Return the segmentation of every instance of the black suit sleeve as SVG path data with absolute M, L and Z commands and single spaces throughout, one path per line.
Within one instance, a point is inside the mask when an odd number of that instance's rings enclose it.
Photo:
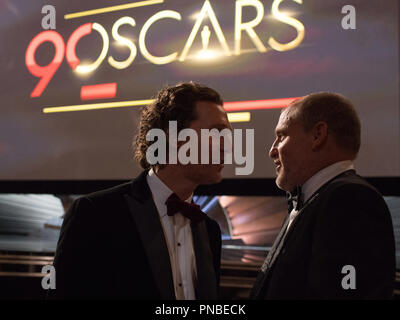
M 389 211 L 381 195 L 372 188 L 361 184 L 347 184 L 335 188 L 329 193 L 329 198 L 323 205 L 323 210 L 319 211 L 315 221 L 315 225 L 313 237 L 313 242 L 308 275 L 308 286 L 311 291 L 310 296 L 315 298 L 330 299 L 381 299 L 392 298 L 395 272 L 395 254 L 393 228 Z M 343 289 L 342 281 L 345 287 L 352 283 L 349 271 L 342 270 L 344 266 L 354 266 L 355 274 L 355 289 Z
M 96 275 L 96 265 L 100 261 L 94 261 L 92 257 L 98 257 L 100 253 L 96 252 L 95 238 L 92 232 L 95 214 L 95 211 L 90 200 L 86 198 L 79 198 L 74 202 L 69 211 L 65 215 L 58 242 L 54 260 L 54 265 L 56 273 L 56 289 L 48 291 L 48 298 L 53 299 L 78 298 L 95 298 L 101 291 L 101 279 L 100 275 Z

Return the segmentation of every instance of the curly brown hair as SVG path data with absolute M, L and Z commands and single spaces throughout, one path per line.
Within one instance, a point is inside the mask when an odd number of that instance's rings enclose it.
M 223 101 L 219 94 L 214 90 L 208 87 L 192 82 L 180 83 L 174 86 L 168 86 L 159 91 L 153 103 L 141 109 L 140 120 L 138 127 L 137 134 L 134 139 L 133 145 L 134 151 L 134 158 L 144 169 L 148 169 L 152 166 L 147 162 L 146 155 L 146 151 L 153 141 L 147 141 L 146 136 L 149 130 L 156 128 L 164 130 L 168 130 L 169 121 L 177 121 L 177 127 L 178 131 L 189 127 L 191 122 L 197 118 L 196 109 L 196 102 L 201 101 L 206 101 L 213 102 L 219 105 L 223 105 Z

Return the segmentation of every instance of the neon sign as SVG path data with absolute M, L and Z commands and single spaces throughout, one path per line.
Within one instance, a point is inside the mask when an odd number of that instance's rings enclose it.
M 116 20 L 112 27 L 111 34 L 113 39 L 119 44 L 127 47 L 130 51 L 129 57 L 122 61 L 118 61 L 109 54 L 107 61 L 110 66 L 119 70 L 128 68 L 134 61 L 139 50 L 143 58 L 156 65 L 164 65 L 175 61 L 184 62 L 188 57 L 192 45 L 197 36 L 201 35 L 203 47 L 196 57 L 206 59 L 212 56 L 208 46 L 211 30 L 216 34 L 220 47 L 219 54 L 225 56 L 242 55 L 241 41 L 243 33 L 247 35 L 258 52 L 263 53 L 270 49 L 278 51 L 285 51 L 294 49 L 300 45 L 304 38 L 305 30 L 304 26 L 300 21 L 281 11 L 279 7 L 284 0 L 273 0 L 271 11 L 273 18 L 296 29 L 297 35 L 294 40 L 287 43 L 280 43 L 271 36 L 267 42 L 269 49 L 264 45 L 254 28 L 260 24 L 264 17 L 264 5 L 258 0 L 235 0 L 234 49 L 230 49 L 211 3 L 209 0 L 205 0 L 192 29 L 182 50 L 173 52 L 164 56 L 156 56 L 149 51 L 146 40 L 146 36 L 150 28 L 156 23 L 161 23 L 165 19 L 174 19 L 178 25 L 183 18 L 178 11 L 170 10 L 163 10 L 156 13 L 145 22 L 139 32 L 138 45 L 130 39 L 121 35 L 118 29 L 123 25 L 129 25 L 136 28 L 136 22 L 133 17 L 125 16 Z M 65 44 L 63 37 L 57 31 L 44 31 L 35 36 L 29 44 L 26 51 L 25 60 L 27 68 L 31 74 L 41 79 L 31 93 L 32 98 L 41 96 L 65 57 L 70 67 L 78 73 L 87 74 L 96 70 L 106 59 L 109 49 L 110 41 L 108 33 L 102 25 L 97 23 L 87 23 L 80 26 L 73 32 Z M 75 52 L 77 44 L 94 31 L 98 32 L 101 36 L 103 45 L 97 57 L 90 63 L 82 64 Z M 55 48 L 55 54 L 52 61 L 46 66 L 39 66 L 35 60 L 35 53 L 39 46 L 46 42 L 51 42 Z M 252 21 L 243 22 L 242 15 L 244 7 L 253 7 L 256 11 L 256 16 Z M 205 25 L 200 33 L 201 27 L 208 16 L 212 28 Z M 285 0 L 292 1 L 302 5 L 302 0 Z

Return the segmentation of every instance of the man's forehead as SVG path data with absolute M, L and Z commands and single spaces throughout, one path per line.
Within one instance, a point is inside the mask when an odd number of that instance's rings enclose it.
M 220 116 L 225 114 L 225 111 L 222 106 L 219 105 L 213 102 L 205 101 L 197 101 L 196 104 L 196 109 L 198 116 L 199 117 L 203 117 L 208 118 L 214 116 Z
M 279 122 L 280 124 L 288 126 L 292 123 L 294 122 L 298 122 L 296 120 L 298 117 L 298 112 L 299 102 L 301 101 L 296 101 L 294 102 L 293 102 L 288 106 L 284 109 L 282 111 L 280 115 Z
M 228 120 L 227 115 L 223 107 L 213 102 L 204 101 L 200 101 L 196 103 L 197 113 L 197 119 L 193 122 L 199 125 L 201 121 L 201 126 L 212 127 L 230 127 L 230 124 Z
M 282 112 L 279 118 L 276 128 L 277 130 L 280 129 L 287 128 L 289 125 L 290 121 L 290 117 L 288 113 L 284 111 L 285 112 Z

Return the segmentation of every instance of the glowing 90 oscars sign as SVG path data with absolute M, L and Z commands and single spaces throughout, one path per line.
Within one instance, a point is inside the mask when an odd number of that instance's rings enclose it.
M 70 67 L 77 72 L 83 74 L 92 72 L 100 66 L 107 56 L 110 42 L 108 34 L 104 27 L 98 23 L 86 23 L 77 28 L 71 35 L 65 45 L 64 39 L 58 32 L 51 30 L 41 32 L 32 39 L 26 50 L 25 61 L 27 68 L 31 74 L 40 79 L 30 97 L 40 97 L 65 57 Z M 253 29 L 260 24 L 264 17 L 264 5 L 258 0 L 236 0 L 235 5 L 234 46 L 233 52 L 230 50 L 213 8 L 209 0 L 205 1 L 183 48 L 180 52 L 176 51 L 165 56 L 155 56 L 148 49 L 146 42 L 146 34 L 155 23 L 165 19 L 172 19 L 178 22 L 182 20 L 181 14 L 173 10 L 165 10 L 157 12 L 144 23 L 139 34 L 138 45 L 140 53 L 150 62 L 157 65 L 167 64 L 177 60 L 183 63 L 187 58 L 191 47 L 200 30 L 205 18 L 208 17 L 222 50 L 216 53 L 208 48 L 208 42 L 211 32 L 208 26 L 204 26 L 200 34 L 202 40 L 203 48 L 195 57 L 200 58 L 208 58 L 218 53 L 225 56 L 238 55 L 242 54 L 241 39 L 243 32 L 247 34 L 257 50 L 261 52 L 266 52 L 267 48 Z M 280 43 L 271 36 L 267 42 L 269 47 L 277 51 L 286 51 L 298 47 L 303 40 L 305 31 L 304 26 L 300 21 L 279 10 L 279 6 L 285 0 L 274 0 L 271 9 L 272 16 L 277 20 L 295 28 L 297 32 L 295 39 L 287 43 Z M 137 55 L 137 46 L 132 40 L 119 34 L 119 28 L 123 25 L 129 25 L 136 28 L 135 18 L 129 16 L 125 16 L 118 19 L 113 25 L 111 32 L 113 39 L 118 43 L 129 48 L 130 52 L 128 58 L 122 61 L 118 61 L 109 54 L 107 61 L 114 69 L 126 69 L 133 63 Z M 103 46 L 100 53 L 93 62 L 85 64 L 80 61 L 76 54 L 76 47 L 79 41 L 85 36 L 91 34 L 93 30 L 101 35 Z M 35 60 L 35 53 L 38 47 L 45 42 L 51 42 L 55 48 L 55 53 L 51 62 L 46 66 L 39 66 Z M 252 21 L 242 22 L 243 7 L 250 6 L 256 8 L 256 16 Z M 301 4 L 303 0 L 287 0 Z

